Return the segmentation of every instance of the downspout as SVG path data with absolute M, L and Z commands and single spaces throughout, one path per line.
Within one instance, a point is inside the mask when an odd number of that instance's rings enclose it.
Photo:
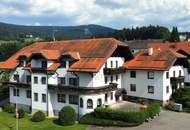
M 78 112 L 78 116 L 77 114 L 78 122 L 80 117 L 79 111 L 80 113 L 79 105 L 80 101 L 79 94 L 79 78 L 78 73 L 77 75 L 74 71 L 73 73 L 77 78 L 77 85 L 78 89 L 77 93 L 78 97 L 78 110 L 77 108 Z

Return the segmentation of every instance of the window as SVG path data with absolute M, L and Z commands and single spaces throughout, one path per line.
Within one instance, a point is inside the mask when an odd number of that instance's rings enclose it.
M 73 61 L 69 61 L 69 67 L 75 62 Z
M 46 94 L 42 94 L 42 102 L 44 102 L 45 104 L 46 100 Z
M 118 81 L 118 75 L 116 75 L 116 81 Z
M 66 84 L 66 80 L 65 77 L 59 77 L 58 80 L 58 84 L 65 85 Z
M 26 90 L 26 96 L 27 98 L 31 98 L 31 90 Z
M 136 78 L 136 71 L 130 71 L 130 77 L 132 78 Z
M 113 76 L 111 76 L 110 78 L 111 84 L 113 81 Z
M 57 101 L 60 103 L 66 103 L 66 95 L 64 94 L 57 94 Z
M 169 79 L 169 72 L 166 72 L 166 78 Z
M 26 81 L 28 84 L 31 83 L 31 76 L 29 75 L 26 76 Z
M 42 61 L 42 68 L 47 68 L 47 61 Z
M 69 78 L 69 85 L 75 86 L 79 85 L 78 84 L 77 78 Z
M 113 61 L 110 61 L 110 66 L 112 69 L 113 65 Z
M 173 77 L 175 77 L 175 71 L 173 71 Z
M 44 84 L 46 84 L 46 77 L 42 77 L 41 79 L 41 83 Z
M 66 68 L 66 61 L 61 61 L 61 65 L 59 65 L 63 68 Z
M 169 86 L 166 86 L 166 93 L 169 93 Z
M 93 107 L 93 103 L 92 99 L 88 99 L 87 102 L 87 107 L 88 109 L 92 109 Z
M 70 104 L 74 104 L 77 105 L 78 103 L 78 96 L 74 95 L 69 95 L 69 102 Z
M 105 77 L 105 83 L 106 85 L 108 81 L 108 77 Z
M 118 61 L 116 61 L 116 68 L 118 68 Z
M 106 92 L 105 97 L 105 102 L 107 102 L 108 94 Z
M 154 72 L 149 72 L 147 73 L 148 79 L 154 79 Z
M 83 100 L 84 99 L 80 98 L 80 108 L 83 108 Z
M 136 90 L 136 84 L 130 84 L 130 91 L 131 91 L 135 92 Z
M 113 92 L 111 92 L 111 100 L 113 100 Z
M 24 67 L 25 60 L 24 62 L 24 60 L 20 60 L 19 63 L 19 67 Z
M 181 70 L 179 70 L 179 76 L 182 76 Z
M 148 86 L 148 93 L 149 93 L 153 94 L 154 92 L 154 86 Z
M 97 107 L 101 107 L 102 105 L 102 101 L 103 100 L 99 99 L 97 101 Z
M 13 89 L 13 96 L 19 96 L 20 95 L 19 90 L 20 89 Z
M 17 74 L 16 73 L 13 77 L 14 80 L 18 82 L 19 82 L 19 75 Z
M 38 84 L 38 77 L 35 76 L 34 79 L 34 84 Z
M 38 101 L 38 93 L 34 93 L 34 101 Z
M 107 68 L 107 61 L 105 64 L 105 68 Z

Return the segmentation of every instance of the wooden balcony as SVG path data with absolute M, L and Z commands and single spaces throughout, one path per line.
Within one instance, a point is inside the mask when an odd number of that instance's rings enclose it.
M 126 70 L 124 67 L 121 67 L 117 68 L 104 68 L 104 74 L 107 75 L 111 75 L 124 73 Z
M 110 84 L 105 86 L 95 87 L 89 87 L 75 86 L 71 86 L 67 85 L 69 86 L 61 85 L 50 85 L 49 83 L 48 88 L 48 89 L 53 90 L 67 92 L 77 93 L 84 94 L 96 94 L 100 93 L 109 92 L 115 90 L 117 90 L 117 85 L 116 83 L 112 83 Z
M 27 83 L 15 82 L 6 81 L 1 83 L 4 85 L 7 85 L 7 87 L 12 87 L 25 88 L 31 88 L 31 84 Z
M 171 84 L 176 84 L 184 82 L 184 78 L 186 78 L 184 76 L 180 76 L 178 77 L 171 77 L 170 80 Z

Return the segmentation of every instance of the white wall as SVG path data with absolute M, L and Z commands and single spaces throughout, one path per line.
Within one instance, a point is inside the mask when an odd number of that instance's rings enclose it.
M 14 96 L 13 93 L 13 89 L 15 88 L 10 87 L 9 91 L 10 89 L 10 96 L 9 94 L 10 98 L 10 102 L 14 104 L 16 103 L 16 99 L 17 97 L 17 102 L 18 104 L 22 104 L 26 105 L 31 106 L 31 98 L 27 98 L 26 95 L 26 91 L 30 89 L 20 88 L 19 89 L 19 96 Z
M 130 75 L 130 70 L 127 70 L 125 74 L 123 76 L 123 86 L 127 91 L 127 95 L 131 96 L 149 98 L 147 99 L 152 99 L 164 101 L 169 100 L 170 97 L 172 93 L 172 90 L 170 82 L 170 77 L 173 77 L 173 72 L 174 70 L 176 74 L 175 74 L 177 78 L 179 75 L 179 70 L 181 70 L 181 74 L 182 76 L 184 75 L 183 68 L 182 66 L 172 66 L 169 70 L 169 77 L 167 80 L 166 76 L 166 72 L 168 71 L 154 71 L 154 79 L 148 79 L 147 76 L 148 71 L 142 70 L 136 70 L 136 78 L 131 78 Z M 136 92 L 134 92 L 130 91 L 130 84 L 136 84 Z M 154 94 L 152 94 L 148 93 L 148 86 L 154 86 Z M 166 86 L 169 86 L 169 93 L 166 93 Z
M 23 67 L 17 67 L 16 70 L 11 71 L 10 74 L 10 82 L 16 82 L 16 80 L 14 80 L 14 75 L 17 74 L 19 75 L 19 82 L 27 83 L 26 82 L 26 76 L 31 74 L 27 71 L 23 70 Z
M 36 112 L 34 111 L 37 110 L 47 111 L 47 101 L 46 103 L 42 102 L 42 94 L 46 94 L 46 99 L 47 97 L 47 92 L 48 88 L 47 87 L 47 82 L 46 84 L 42 84 L 41 82 L 41 78 L 44 77 L 46 77 L 46 82 L 47 80 L 47 78 L 45 74 L 39 73 L 32 73 L 32 78 L 31 76 L 32 80 L 31 78 L 32 84 L 32 112 Z M 34 101 L 34 93 L 38 93 L 38 101 Z M 34 84 L 34 78 L 35 76 L 38 77 L 38 84 Z

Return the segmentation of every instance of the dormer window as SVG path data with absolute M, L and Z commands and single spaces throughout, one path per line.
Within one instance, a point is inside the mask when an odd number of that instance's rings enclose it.
M 73 61 L 69 61 L 69 67 L 75 62 Z
M 47 61 L 42 61 L 42 68 L 47 68 Z
M 19 67 L 24 67 L 25 65 L 25 61 L 24 60 L 20 60 L 19 63 Z
M 66 61 L 61 61 L 61 65 L 59 65 L 63 68 L 66 68 Z

